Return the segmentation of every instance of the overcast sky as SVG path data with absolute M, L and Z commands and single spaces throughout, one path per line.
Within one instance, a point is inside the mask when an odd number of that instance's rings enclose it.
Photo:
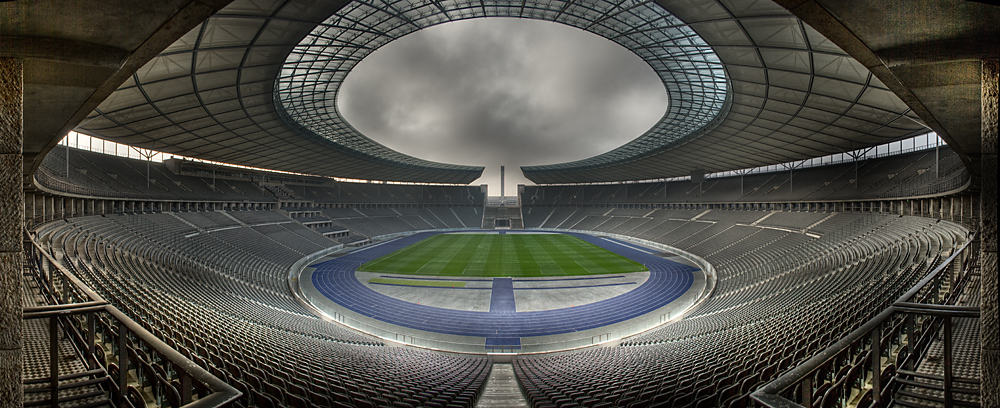
M 506 166 L 506 195 L 515 195 L 517 184 L 530 184 L 519 171 L 521 165 L 552 164 L 591 157 L 626 143 L 650 128 L 665 112 L 667 99 L 663 86 L 651 68 L 637 56 L 604 38 L 567 26 L 543 21 L 493 18 L 453 22 L 418 31 L 384 46 L 359 63 L 348 76 L 337 100 L 343 116 L 363 134 L 397 151 L 432 161 L 486 166 L 483 177 L 472 184 L 490 184 L 490 195 L 499 195 L 499 165 Z

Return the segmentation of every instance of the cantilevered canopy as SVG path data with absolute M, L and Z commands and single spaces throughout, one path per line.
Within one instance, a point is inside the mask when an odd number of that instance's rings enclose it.
M 286 58 L 298 43 L 344 3 L 301 0 L 277 1 L 241 1 L 235 2 L 191 31 L 147 64 L 96 109 L 78 129 L 82 132 L 129 145 L 204 159 L 278 170 L 351 178 L 397 181 L 468 184 L 480 176 L 483 167 L 442 164 L 404 156 L 368 140 L 375 147 L 364 149 L 323 138 L 295 123 L 284 120 L 285 114 L 276 107 L 275 82 Z
M 301 0 L 237 0 L 169 47 L 140 70 L 100 106 L 80 128 L 82 132 L 141 147 L 207 159 L 273 169 L 343 177 L 400 181 L 467 183 L 480 176 L 482 168 L 435 163 L 397 153 L 361 135 L 341 118 L 334 101 L 341 81 L 358 61 L 383 44 L 421 28 L 449 21 L 487 16 L 534 18 L 565 23 L 606 37 L 629 49 L 648 62 L 664 82 L 670 101 L 666 114 L 652 129 L 622 147 L 578 162 L 522 168 L 528 178 L 540 183 L 596 182 L 660 178 L 688 174 L 692 169 L 727 170 L 808 158 L 892 141 L 927 131 L 912 112 L 862 65 L 776 4 L 769 1 L 745 2 L 702 0 L 604 2 L 600 1 L 393 1 L 369 0 L 338 4 Z
M 862 65 L 816 31 L 772 1 L 663 0 L 658 2 L 683 20 L 710 45 L 726 69 L 732 105 L 713 122 L 692 134 L 638 155 L 622 155 L 631 143 L 607 153 L 579 161 L 552 165 L 526 166 L 521 169 L 528 178 L 538 183 L 598 182 L 651 179 L 689 175 L 693 170 L 723 171 L 780 163 L 837 153 L 894 141 L 928 131 L 926 127 L 908 107 Z M 665 120 L 683 122 L 686 118 L 668 113 Z
M 32 186 L 31 176 L 46 154 L 103 100 L 144 64 L 186 32 L 228 4 L 230 0 L 164 0 L 141 2 L 75 1 L 38 0 L 0 2 L 0 57 L 15 57 L 23 62 L 23 146 L 21 150 L 24 157 L 23 183 L 26 189 Z M 5 99 L 2 103 L 17 103 Z
M 984 58 L 998 58 L 1000 52 L 1000 5 L 991 1 L 931 1 L 911 2 L 855 0 L 849 1 L 807 0 L 778 0 L 803 20 L 822 28 L 821 32 L 848 52 L 881 79 L 915 111 L 958 155 L 975 176 L 980 172 L 979 160 L 984 152 L 982 142 L 983 123 L 981 94 L 983 81 L 981 68 Z

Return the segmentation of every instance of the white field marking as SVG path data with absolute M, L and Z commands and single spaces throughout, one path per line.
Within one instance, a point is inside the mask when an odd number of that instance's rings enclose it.
M 579 261 L 574 261 L 577 265 L 581 267 L 587 274 L 596 274 L 594 271 L 589 268 L 586 267 L 579 263 Z M 606 269 L 605 272 L 607 272 Z
M 433 260 L 428 262 L 421 266 L 418 270 L 414 271 L 415 274 L 419 274 L 425 268 L 429 266 L 434 265 L 438 272 L 440 272 L 448 262 L 446 261 L 439 261 Z M 437 273 L 435 273 L 434 276 L 439 276 L 439 273 Z M 435 269 L 434 267 L 430 269 Z
M 413 272 L 416 274 L 420 274 L 420 272 L 432 262 L 427 262 L 415 271 Z
M 464 269 L 462 274 L 463 276 L 467 274 L 467 272 L 470 272 L 477 273 L 472 276 L 481 276 L 484 271 L 484 269 L 471 269 L 468 268 Z

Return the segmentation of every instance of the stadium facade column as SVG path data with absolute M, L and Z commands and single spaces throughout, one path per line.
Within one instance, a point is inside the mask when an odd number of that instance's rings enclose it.
M 0 57 L 0 202 L 0 289 L 0 408 L 21 407 L 23 398 L 22 378 L 23 350 L 23 332 L 21 291 L 22 279 L 22 231 L 24 208 L 24 196 L 22 182 L 23 108 L 23 61 L 17 58 Z
M 982 65 L 982 138 L 980 212 L 980 227 L 981 315 L 981 343 L 982 347 L 981 362 L 981 403 L 983 407 L 1000 407 L 1000 336 L 1000 300 L 998 288 L 997 230 L 997 167 L 998 133 L 1000 133 L 1000 59 L 984 59 Z

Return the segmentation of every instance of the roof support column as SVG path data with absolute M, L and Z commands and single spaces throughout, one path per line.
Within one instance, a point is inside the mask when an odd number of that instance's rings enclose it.
M 1000 389 L 1000 315 L 998 311 L 998 278 L 997 249 L 997 166 L 998 134 L 1000 127 L 1000 59 L 984 59 L 982 65 L 982 138 L 980 210 L 980 227 L 981 307 L 981 403 L 983 407 L 1000 407 L 1000 399 L 996 390 Z
M 16 58 L 0 57 L 0 408 L 21 407 L 23 398 L 22 377 L 23 353 L 23 332 L 21 286 L 22 282 L 22 231 L 24 208 L 24 199 L 22 181 L 23 107 L 23 60 Z

